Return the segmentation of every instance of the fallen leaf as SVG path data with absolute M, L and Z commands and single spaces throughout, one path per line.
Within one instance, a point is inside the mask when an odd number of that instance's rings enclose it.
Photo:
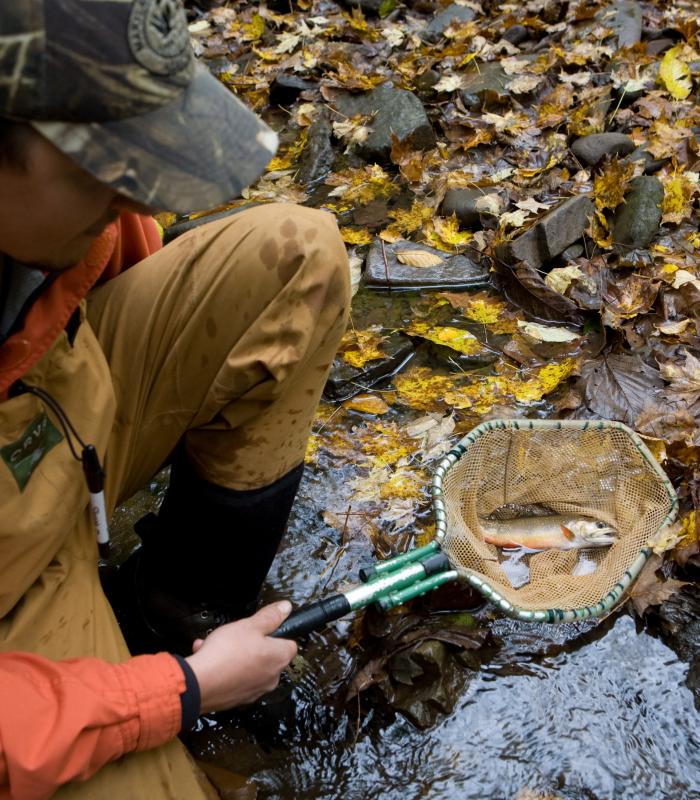
M 497 216 L 501 213 L 503 206 L 503 202 L 501 198 L 498 194 L 490 193 L 478 199 L 475 204 L 475 209 L 481 213 L 486 213 L 492 215 Z
M 638 616 L 643 617 L 649 607 L 658 606 L 689 583 L 673 579 L 662 580 L 658 578 L 656 573 L 662 562 L 661 556 L 653 554 L 644 567 L 639 577 L 630 589 L 629 597 Z
M 522 332 L 532 339 L 541 342 L 571 342 L 582 338 L 577 334 L 564 328 L 547 326 L 536 323 L 518 321 L 518 326 Z
M 678 58 L 680 50 L 678 47 L 673 47 L 665 53 L 659 68 L 659 80 L 676 100 L 682 100 L 689 96 L 692 89 L 692 83 L 689 66 Z
M 415 267 L 433 267 L 443 263 L 444 259 L 437 254 L 422 250 L 415 250 L 405 249 L 396 252 L 397 260 L 402 264 Z
M 430 341 L 450 348 L 466 355 L 475 355 L 483 351 L 484 347 L 477 337 L 465 330 L 450 326 L 432 326 L 426 323 L 415 321 L 404 331 L 411 336 L 417 336 Z
M 638 416 L 642 413 L 663 386 L 659 372 L 645 364 L 638 355 L 604 355 L 583 365 L 578 386 L 583 393 L 586 406 L 603 418 L 621 421 L 634 428 Z
M 581 280 L 585 282 L 588 280 L 585 275 L 578 266 L 571 266 L 552 269 L 545 277 L 545 282 L 547 286 L 563 295 L 565 294 L 572 281 L 577 280 Z
M 389 411 L 391 407 L 378 395 L 365 393 L 361 393 L 346 401 L 342 405 L 348 409 L 365 413 L 381 415 Z

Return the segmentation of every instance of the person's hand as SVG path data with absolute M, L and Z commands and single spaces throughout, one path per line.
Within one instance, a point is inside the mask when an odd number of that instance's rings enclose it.
M 193 654 L 186 659 L 198 680 L 201 697 L 201 712 L 227 709 L 254 701 L 277 686 L 280 674 L 298 652 L 296 642 L 268 637 L 287 617 L 291 611 L 291 605 L 287 600 L 263 607 L 253 616 L 217 628 L 203 640 L 196 640 L 193 646 Z

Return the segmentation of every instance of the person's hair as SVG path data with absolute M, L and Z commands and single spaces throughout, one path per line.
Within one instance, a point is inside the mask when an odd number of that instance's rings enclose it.
M 30 128 L 26 123 L 2 118 L 0 118 L 0 164 L 13 166 L 23 168 L 26 163 L 25 159 L 26 155 L 25 146 L 30 134 Z

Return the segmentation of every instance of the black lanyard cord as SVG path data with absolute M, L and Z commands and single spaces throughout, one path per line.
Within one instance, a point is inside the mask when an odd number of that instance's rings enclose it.
M 9 396 L 15 396 L 27 393 L 35 395 L 55 414 L 62 428 L 72 456 L 81 463 L 90 495 L 90 504 L 97 535 L 98 544 L 102 558 L 108 558 L 110 544 L 104 497 L 104 482 L 105 474 L 94 445 L 85 443 L 78 433 L 67 414 L 59 402 L 50 394 L 41 388 L 28 385 L 21 381 L 17 381 L 12 388 Z M 80 456 L 74 444 L 73 437 L 77 442 L 81 450 Z

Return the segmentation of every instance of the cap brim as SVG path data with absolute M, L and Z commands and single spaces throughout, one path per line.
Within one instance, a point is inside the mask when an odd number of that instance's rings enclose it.
M 130 198 L 156 209 L 183 213 L 215 207 L 235 198 L 263 172 L 277 148 L 277 135 L 203 67 L 199 65 L 188 88 L 174 101 L 152 112 L 123 120 L 99 123 L 32 122 L 36 129 L 93 176 Z

